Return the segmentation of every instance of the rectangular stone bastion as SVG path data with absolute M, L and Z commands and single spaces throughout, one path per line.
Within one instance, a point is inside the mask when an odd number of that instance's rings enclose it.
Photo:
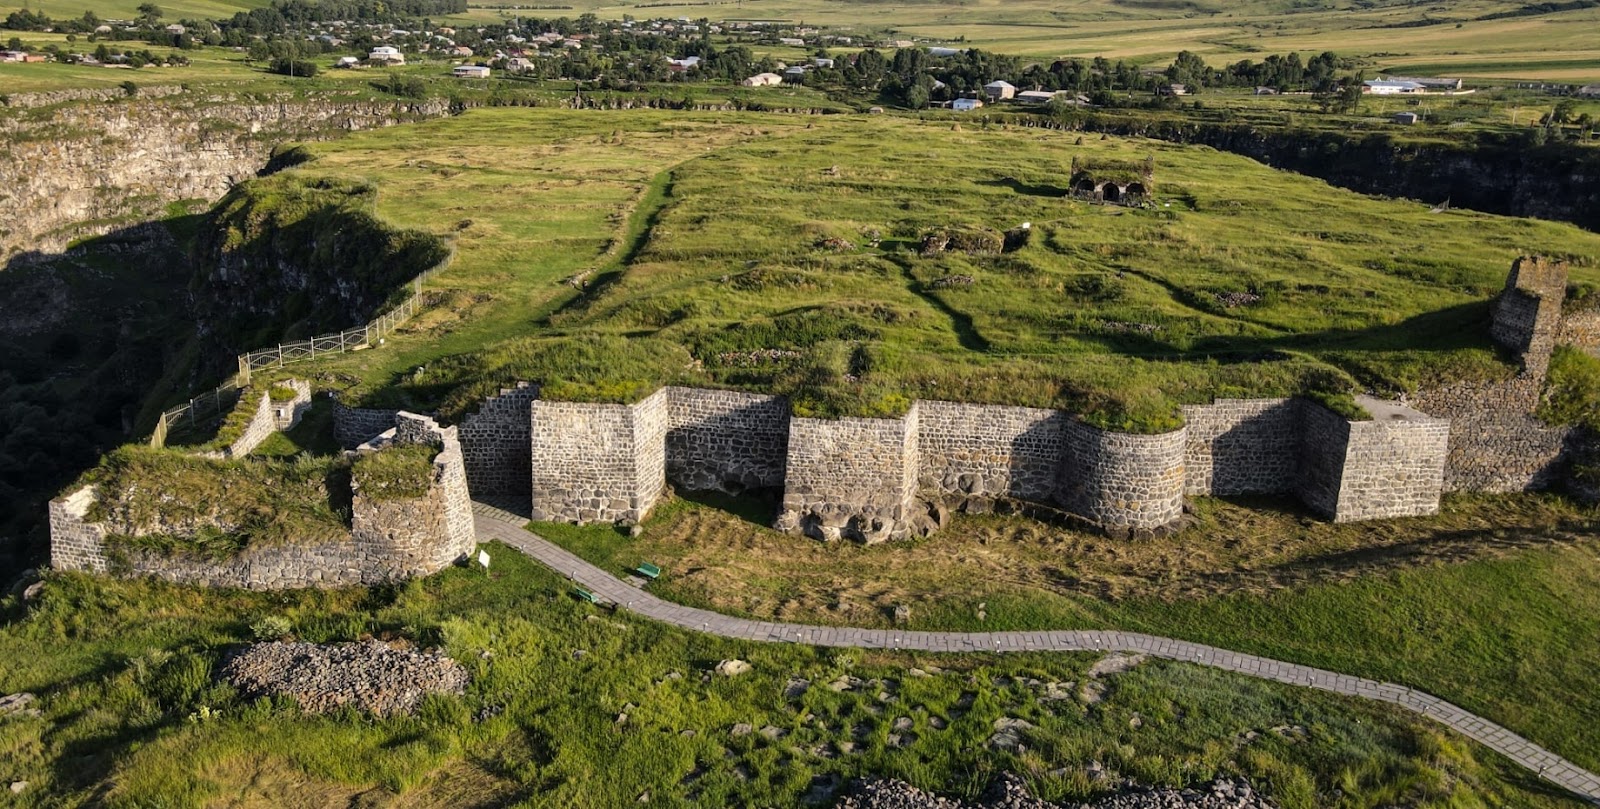
M 1449 454 L 1450 421 L 1391 403 L 1366 400 L 1376 415 L 1372 421 L 1350 421 L 1305 398 L 1229 399 L 1183 407 L 1185 427 L 1153 436 L 1102 430 L 1060 410 L 918 400 L 903 417 L 820 419 L 793 416 L 783 398 L 731 391 L 667 387 L 631 405 L 544 401 L 525 388 L 509 389 L 495 400 L 515 397 L 527 416 L 529 449 L 522 450 L 519 433 L 509 429 L 468 459 L 468 478 L 479 454 L 497 471 L 512 459 L 528 458 L 529 500 L 536 521 L 638 523 L 671 484 L 687 490 L 782 490 L 775 527 L 825 540 L 879 541 L 929 533 L 944 525 L 951 511 L 988 512 L 1000 504 L 1032 504 L 1058 510 L 1119 536 L 1167 532 L 1182 523 L 1185 496 L 1272 494 L 1296 496 L 1322 516 L 1342 521 L 1437 513 Z M 487 418 L 508 421 L 499 407 Z
M 393 444 L 429 444 L 439 446 L 426 495 L 413 498 L 372 498 L 353 486 L 349 535 L 329 541 L 248 546 L 233 557 L 219 560 L 129 547 L 114 547 L 108 543 L 109 526 L 87 520 L 87 515 L 98 494 L 93 486 L 82 487 L 50 502 L 51 555 L 54 568 L 131 577 L 151 577 L 176 583 L 263 590 L 379 584 L 434 573 L 472 552 L 476 541 L 465 470 L 456 427 L 441 427 L 429 417 L 397 412 L 390 427 L 362 447 L 368 452 Z

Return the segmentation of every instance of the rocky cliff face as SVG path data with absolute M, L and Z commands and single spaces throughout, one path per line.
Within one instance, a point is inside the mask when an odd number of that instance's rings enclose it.
M 336 96 L 305 98 L 286 93 L 266 98 L 259 94 L 243 97 L 181 92 L 162 98 L 91 99 L 75 102 L 0 111 L 0 196 L 0 208 L 8 213 L 0 223 L 0 260 L 10 260 L 22 254 L 58 252 L 75 239 L 107 232 L 158 216 L 169 202 L 187 199 L 215 200 L 240 180 L 254 176 L 269 160 L 273 147 L 285 141 L 325 138 L 340 132 L 392 125 L 448 114 L 448 102 L 441 100 L 405 103 Z

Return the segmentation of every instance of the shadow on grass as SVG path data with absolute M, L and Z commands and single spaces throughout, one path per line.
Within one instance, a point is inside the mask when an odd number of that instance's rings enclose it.
M 719 491 L 678 491 L 676 496 L 689 503 L 721 511 L 744 522 L 764 528 L 772 526 L 777 517 L 782 495 L 782 489 L 766 488 L 749 490 L 737 495 Z
M 1008 188 L 1020 195 L 1053 198 L 1063 198 L 1067 196 L 1069 189 L 1063 187 L 1047 184 L 1034 185 L 1026 183 L 1013 177 L 1005 177 L 997 180 L 979 180 L 974 183 L 981 186 Z

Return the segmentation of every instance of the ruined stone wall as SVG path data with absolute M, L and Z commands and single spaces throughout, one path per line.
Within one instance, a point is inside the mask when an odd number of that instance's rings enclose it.
M 635 513 L 625 519 L 631 522 L 641 521 L 666 491 L 666 440 L 670 423 L 668 390 L 662 389 L 632 406 L 634 454 L 636 460 L 635 485 L 632 495 Z
M 398 410 L 347 407 L 335 397 L 334 404 L 334 430 L 336 442 L 345 449 L 353 449 L 393 427 Z
M 1295 493 L 1308 509 L 1331 520 L 1338 512 L 1339 500 L 1350 436 L 1350 421 L 1315 403 L 1303 403 L 1301 415 L 1301 453 L 1299 469 L 1295 481 Z
M 1570 345 L 1584 350 L 1592 354 L 1600 355 L 1600 305 L 1580 310 L 1563 312 L 1560 330 L 1557 340 L 1559 344 Z
M 578 403 L 537 400 L 531 401 L 531 485 L 532 517 L 536 520 L 586 523 L 641 520 L 664 490 L 664 448 L 667 419 L 664 393 L 660 392 L 635 405 Z M 644 446 L 653 440 L 662 445 L 656 451 Z
M 898 419 L 847 418 L 835 420 L 793 417 L 787 451 L 785 490 L 777 527 L 825 540 L 844 538 L 870 542 L 906 537 L 912 529 L 917 471 L 917 409 L 916 403 L 906 417 Z
M 1575 430 L 1567 426 L 1550 427 L 1533 415 L 1543 387 L 1543 378 L 1526 374 L 1504 380 L 1477 382 L 1462 382 L 1418 391 L 1410 401 L 1422 411 L 1452 421 L 1443 485 L 1446 491 L 1520 492 L 1547 489 L 1560 480 Z
M 310 409 L 313 392 L 310 383 L 304 380 L 290 378 L 277 384 L 292 390 L 296 393 L 292 399 L 285 401 L 274 401 L 272 405 L 275 428 L 279 431 L 292 430 Z
M 107 527 L 87 520 L 86 514 L 95 497 L 94 487 L 85 487 L 51 502 L 52 565 L 58 569 L 112 574 L 125 577 L 152 577 L 177 583 L 268 590 L 305 587 L 369 585 L 437 572 L 473 550 L 476 539 L 459 443 L 455 428 L 441 428 L 428 418 L 402 413 L 394 430 L 394 443 L 429 443 L 442 447 L 433 462 L 433 479 L 427 494 L 419 498 L 375 500 L 355 491 L 352 500 L 352 526 L 349 535 L 333 541 L 249 546 L 232 558 L 217 560 L 106 546 Z
M 243 432 L 230 445 L 219 450 L 203 453 L 207 456 L 221 458 L 238 458 L 247 455 L 273 434 L 291 428 L 296 425 L 310 407 L 311 389 L 309 382 L 297 379 L 289 379 L 273 384 L 295 391 L 292 399 L 281 401 L 272 401 L 269 390 L 262 390 L 255 400 L 254 411 Z
M 1309 508 L 1336 522 L 1438 514 L 1448 450 L 1451 421 L 1431 417 L 1406 407 L 1392 407 L 1372 420 L 1351 422 L 1314 403 L 1306 403 L 1303 410 L 1302 462 L 1298 494 Z
M 669 387 L 667 397 L 669 429 L 666 435 L 666 474 L 676 487 L 692 491 L 718 490 L 736 493 L 749 489 L 783 486 L 788 441 L 790 413 L 787 401 L 780 397 L 732 391 Z
M 1549 260 L 1534 256 L 1522 256 L 1513 263 L 1504 291 L 1496 302 L 1491 327 L 1491 336 L 1494 341 L 1518 355 L 1524 369 L 1530 374 L 1541 375 L 1547 370 L 1551 353 L 1563 328 L 1562 310 L 1568 278 L 1567 266 L 1564 262 Z
M 1063 449 L 1062 429 L 1067 417 L 1060 411 L 1034 408 L 994 406 L 918 400 L 919 425 L 917 446 L 919 486 L 923 494 L 955 505 L 974 499 L 1010 498 L 1045 503 L 1054 501 Z
M 1063 432 L 1065 452 L 1060 471 L 1060 502 L 1065 509 L 1113 533 L 1165 529 L 1181 519 L 1186 477 L 1185 473 L 1186 429 L 1155 435 L 1142 435 L 1108 432 L 1074 419 L 1066 422 Z
M 531 460 L 530 416 L 531 404 L 539 395 L 539 387 L 520 381 L 515 387 L 501 390 L 499 395 L 485 399 L 477 412 L 467 416 L 460 425 L 460 439 L 466 463 L 466 472 L 469 485 L 474 495 L 527 496 L 530 492 L 529 468 Z
M 1333 518 L 1337 522 L 1345 522 L 1396 517 L 1438 514 L 1448 447 L 1449 421 L 1440 419 L 1401 419 L 1397 420 L 1353 422 L 1349 426 L 1349 436 L 1338 508 Z
M 1186 495 L 1219 496 L 1255 493 L 1285 493 L 1293 491 L 1300 463 L 1301 424 L 1300 399 L 1219 399 L 1209 405 L 1184 406 L 1182 410 L 1187 426 L 1187 440 L 1185 456 Z

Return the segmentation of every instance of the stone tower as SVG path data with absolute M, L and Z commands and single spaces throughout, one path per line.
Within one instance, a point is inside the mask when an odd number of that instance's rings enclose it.
M 1517 355 L 1526 374 L 1542 377 L 1548 367 L 1550 357 L 1562 328 L 1562 308 L 1565 296 L 1568 276 L 1566 263 L 1535 256 L 1522 256 L 1513 263 L 1505 289 L 1495 304 L 1490 334 L 1495 342 Z

